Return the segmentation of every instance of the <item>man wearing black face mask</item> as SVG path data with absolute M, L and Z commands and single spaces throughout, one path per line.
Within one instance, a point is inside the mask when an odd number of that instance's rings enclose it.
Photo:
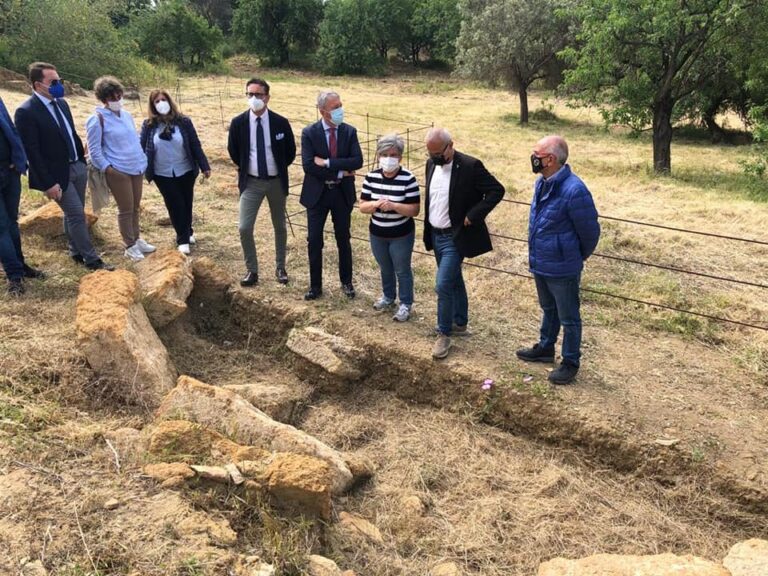
M 547 376 L 555 384 L 567 384 L 573 381 L 580 367 L 581 326 L 579 295 L 580 277 L 584 261 L 592 254 L 599 240 L 600 230 L 597 213 L 589 190 L 566 163 L 568 156 L 568 145 L 561 136 L 546 136 L 535 145 L 531 159 L 532 172 L 542 175 L 537 179 L 529 219 L 529 264 L 535 280 L 539 301 L 543 314 L 539 342 L 528 348 L 517 350 L 518 358 L 531 362 L 554 362 L 555 344 L 562 324 L 564 333 L 562 347 L 562 363 Z
M 444 128 L 432 128 L 425 139 L 429 157 L 426 167 L 424 243 L 427 250 L 434 250 L 437 263 L 436 290 L 438 297 L 438 314 L 437 337 L 432 354 L 435 359 L 445 358 L 449 352 L 452 334 L 467 335 L 468 313 L 468 301 L 461 268 L 463 259 L 477 256 L 493 250 L 485 219 L 490 212 L 502 199 L 505 191 L 504 187 L 490 174 L 481 161 L 455 150 L 450 134 Z
M 29 80 L 35 93 L 16 110 L 15 120 L 29 160 L 29 187 L 39 190 L 58 203 L 64 213 L 64 230 L 68 238 L 69 253 L 73 260 L 91 270 L 105 269 L 110 271 L 115 268 L 102 260 L 93 246 L 86 221 L 84 210 L 87 173 L 82 142 L 76 131 L 72 115 L 64 98 L 64 86 L 54 65 L 42 62 L 35 62 L 29 66 Z

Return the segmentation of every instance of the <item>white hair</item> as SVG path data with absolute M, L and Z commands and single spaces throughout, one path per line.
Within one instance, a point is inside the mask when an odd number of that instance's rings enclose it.
M 317 105 L 318 109 L 323 110 L 325 109 L 325 106 L 328 100 L 332 98 L 340 98 L 340 96 L 337 92 L 328 90 L 326 91 L 321 91 L 317 98 Z
M 377 155 L 393 149 L 397 151 L 401 157 L 405 148 L 405 144 L 403 138 L 395 133 L 386 135 L 382 136 L 378 139 L 376 151 Z
M 445 145 L 452 141 L 452 138 L 450 134 L 445 128 L 439 127 L 432 127 L 428 132 L 426 137 L 426 141 L 429 142 L 435 140 L 439 141 Z

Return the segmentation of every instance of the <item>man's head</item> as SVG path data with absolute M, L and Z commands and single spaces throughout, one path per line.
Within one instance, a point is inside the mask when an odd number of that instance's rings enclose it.
M 433 127 L 428 132 L 426 138 L 426 147 L 430 158 L 435 165 L 441 166 L 445 164 L 450 163 L 453 159 L 455 151 L 453 147 L 453 142 L 450 134 L 446 129 L 439 127 Z
M 323 91 L 318 95 L 317 102 L 317 107 L 323 119 L 328 123 L 338 127 L 343 121 L 344 117 L 343 108 L 340 96 L 337 92 L 331 91 Z
M 64 88 L 56 68 L 51 64 L 43 62 L 34 62 L 28 66 L 28 77 L 33 90 L 42 96 L 50 99 L 63 97 L 64 93 Z
M 246 85 L 246 97 L 248 98 L 249 106 L 256 115 L 261 115 L 266 108 L 270 97 L 270 89 L 269 85 L 265 80 L 258 78 L 251 78 Z
M 568 145 L 563 137 L 556 135 L 550 135 L 540 139 L 534 147 L 531 159 L 532 168 L 534 173 L 541 173 L 546 179 L 554 174 L 567 162 L 568 156 Z

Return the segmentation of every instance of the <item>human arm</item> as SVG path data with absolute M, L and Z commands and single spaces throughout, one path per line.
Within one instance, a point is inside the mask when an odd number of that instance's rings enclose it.
M 582 259 L 587 260 L 594 251 L 598 243 L 600 235 L 600 225 L 598 219 L 598 214 L 591 194 L 584 184 L 581 182 L 574 192 L 568 203 L 567 212 L 578 238 Z
M 100 114 L 97 112 L 88 118 L 86 125 L 86 134 L 90 159 L 92 165 L 100 171 L 105 172 L 110 167 L 110 163 L 104 156 L 102 147 L 103 131 L 102 121 L 100 119 Z
M 193 160 L 204 174 L 206 178 L 210 176 L 211 170 L 208 160 L 202 148 L 197 132 L 191 119 L 185 116 L 183 120 L 187 127 L 187 135 L 190 140 L 190 149 L 194 157 Z
M 483 221 L 494 207 L 502 200 L 505 190 L 504 186 L 488 171 L 480 160 L 477 160 L 472 175 L 472 183 L 477 193 L 481 196 L 481 200 L 470 209 L 466 215 L 464 226 Z

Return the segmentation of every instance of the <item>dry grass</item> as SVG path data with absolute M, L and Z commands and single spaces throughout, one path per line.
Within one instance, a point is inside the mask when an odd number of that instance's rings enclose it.
M 338 505 L 373 520 L 386 535 L 383 548 L 349 540 L 333 525 L 316 540 L 316 527 L 294 526 L 296 532 L 281 542 L 278 530 L 260 525 L 251 535 L 267 534 L 287 565 L 296 566 L 295 551 L 316 547 L 364 575 L 423 574 L 441 558 L 453 558 L 474 574 L 530 574 L 540 559 L 605 551 L 634 553 L 691 552 L 716 560 L 736 539 L 760 533 L 752 518 L 742 517 L 711 492 L 684 483 L 667 488 L 593 468 L 576 454 L 559 452 L 474 423 L 473 418 L 411 406 L 379 393 L 365 392 L 354 398 L 322 398 L 303 425 L 336 447 L 372 457 L 379 467 L 374 482 Z M 636 438 L 676 437 L 695 458 L 720 465 L 761 488 L 768 486 L 768 379 L 768 335 L 594 297 L 585 297 L 585 364 L 576 387 L 553 391 L 542 385 L 544 370 L 519 365 L 512 351 L 536 338 L 539 314 L 532 285 L 525 280 L 467 268 L 473 338 L 460 342 L 455 356 L 484 364 L 484 375 L 511 379 L 530 371 L 540 392 L 589 419 L 630 431 Z M 764 238 L 768 223 L 767 205 L 751 200 L 738 164 L 744 149 L 689 140 L 673 144 L 673 178 L 651 178 L 649 138 L 630 139 L 621 131 L 604 132 L 596 111 L 571 109 L 550 99 L 558 120 L 521 128 L 514 123 L 515 97 L 434 77 L 390 80 L 322 79 L 307 75 L 276 72 L 267 76 L 273 83 L 271 107 L 292 119 L 295 133 L 316 117 L 312 104 L 318 88 L 331 85 L 341 92 L 347 111 L 421 122 L 442 122 L 452 131 L 458 149 L 480 157 L 507 187 L 509 198 L 528 201 L 532 182 L 528 158 L 532 144 L 545 133 L 560 132 L 570 141 L 573 168 L 589 184 L 601 213 L 744 237 Z M 109 400 L 109 383 L 93 378 L 74 345 L 74 301 L 83 271 L 67 259 L 64 241 L 46 242 L 27 235 L 22 241 L 29 261 L 50 273 L 46 282 L 29 282 L 27 296 L 18 302 L 0 294 L 0 473 L 26 466 L 41 486 L 53 485 L 28 512 L 23 555 L 39 555 L 49 523 L 67 519 L 47 560 L 62 574 L 87 574 L 91 570 L 67 504 L 101 485 L 88 479 L 95 472 L 106 478 L 109 490 L 143 501 L 152 490 L 127 471 L 118 477 L 100 432 L 126 426 L 140 427 L 147 416 Z M 196 189 L 197 254 L 212 256 L 235 277 L 243 270 L 237 230 L 237 196 L 233 168 L 225 152 L 227 120 L 245 108 L 241 79 L 202 78 L 182 82 L 182 108 L 193 117 L 215 171 L 212 180 Z M 593 259 L 583 277 L 586 286 L 755 322 L 766 322 L 768 306 L 763 289 L 742 287 Z M 768 283 L 767 248 L 606 222 L 599 251 Z M 408 326 L 396 326 L 369 310 L 379 290 L 379 277 L 367 244 L 353 243 L 359 300 L 349 303 L 337 292 L 333 241 L 326 251 L 327 297 L 315 305 L 323 315 L 426 348 L 435 313 L 432 257 L 415 256 L 417 315 Z M 172 349 L 182 370 L 207 380 L 237 381 L 254 372 L 280 375 L 282 369 L 245 335 L 222 332 L 173 342 Z M 293 217 L 295 236 L 289 236 L 289 287 L 269 283 L 273 241 L 266 209 L 256 224 L 264 281 L 257 290 L 266 298 L 300 300 L 308 279 L 302 215 Z M 172 229 L 157 224 L 166 214 L 157 190 L 146 186 L 142 224 L 148 239 L 161 245 L 173 243 Z M 526 273 L 525 245 L 497 239 L 495 251 L 477 262 Z M 107 260 L 124 266 L 113 206 L 96 225 L 97 242 Z M 492 231 L 524 238 L 526 208 L 502 203 L 489 219 Z M 82 525 L 90 546 L 106 561 L 121 539 L 112 533 L 100 539 L 103 513 L 86 510 Z M 350 122 L 374 134 L 403 129 L 404 124 L 349 115 Z M 140 548 L 114 557 L 117 574 L 128 565 L 153 573 Z M 403 510 L 401 497 L 416 494 L 428 504 L 426 515 L 415 519 Z M 177 574 L 210 573 L 211 567 L 176 557 Z M 80 127 L 96 102 L 75 97 L 70 102 Z M 367 237 L 367 219 L 356 213 L 353 224 L 356 236 Z M 22 213 L 42 203 L 36 193 L 24 193 Z M 23 94 L 0 91 L 9 110 L 21 102 Z M 80 484 L 82 489 L 62 492 L 58 477 Z M 158 559 L 173 547 L 159 535 Z M 233 522 L 246 524 L 247 512 L 233 509 Z M 296 196 L 290 197 L 289 212 L 300 211 Z M 300 166 L 292 167 L 293 183 L 300 183 Z M 532 110 L 541 105 L 543 95 L 533 94 Z M 271 527 L 290 525 L 276 518 Z M 250 540 L 241 550 L 259 547 Z

